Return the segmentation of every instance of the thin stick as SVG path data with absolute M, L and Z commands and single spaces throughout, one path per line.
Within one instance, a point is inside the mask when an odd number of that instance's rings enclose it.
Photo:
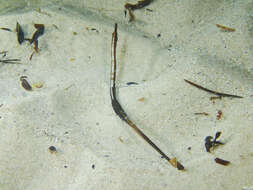
M 2 60 L 0 59 L 1 64 L 2 63 L 9 64 L 19 64 L 21 60 L 19 59 L 8 59 Z
M 161 154 L 163 158 L 164 158 L 168 161 L 175 167 L 179 170 L 184 170 L 184 166 L 181 164 L 175 159 L 171 159 L 155 144 L 132 122 L 129 118 L 126 113 L 121 106 L 116 97 L 116 65 L 117 67 L 116 60 L 116 50 L 118 37 L 117 32 L 117 23 L 115 23 L 115 29 L 113 33 L 112 34 L 112 43 L 111 56 L 113 57 L 113 61 L 111 63 L 111 71 L 110 90 L 110 94 L 112 105 L 113 108 L 116 114 L 131 127 L 135 130 L 135 132 L 139 135 L 148 143 L 160 154 Z
M 184 80 L 184 81 L 200 89 L 205 91 L 216 95 L 221 97 L 225 97 L 240 98 L 244 98 L 241 96 L 234 95 L 223 93 L 221 93 L 216 91 L 210 90 L 197 84 L 185 79 Z

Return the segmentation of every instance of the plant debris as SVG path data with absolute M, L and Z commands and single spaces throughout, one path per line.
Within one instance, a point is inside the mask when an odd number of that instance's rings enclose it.
M 206 112 L 198 112 L 193 114 L 198 115 L 203 115 L 207 116 L 210 115 Z
M 8 28 L 2 27 L 0 29 L 7 31 L 12 32 L 12 30 Z
M 37 29 L 30 40 L 30 44 L 31 44 L 35 41 L 38 40 L 39 37 L 44 34 L 44 30 L 45 28 L 43 24 L 34 24 L 34 27 Z
M 112 59 L 111 66 L 111 71 L 110 90 L 110 94 L 112 106 L 114 111 L 119 117 L 121 119 L 125 122 L 132 128 L 133 128 L 138 135 L 139 135 L 150 145 L 164 158 L 168 161 L 169 161 L 171 165 L 175 167 L 179 170 L 184 170 L 184 166 L 179 162 L 178 162 L 176 158 L 172 159 L 171 159 L 154 143 L 132 122 L 120 104 L 117 99 L 116 92 L 116 76 L 117 68 L 116 70 L 117 65 L 116 60 L 116 50 L 118 37 L 117 30 L 117 23 L 115 23 L 114 33 L 113 31 L 112 36 L 111 48 L 112 46 L 111 53 L 111 61 Z
M 38 39 L 42 34 L 43 36 L 45 28 L 43 24 L 34 24 L 34 27 L 37 29 L 33 35 L 31 39 L 28 39 L 30 42 L 31 45 L 33 42 L 34 46 L 34 50 L 29 59 L 32 60 L 32 58 L 35 52 L 37 53 L 39 52 L 38 43 Z
M 224 160 L 219 158 L 215 158 L 215 162 L 222 165 L 226 166 L 230 164 L 230 161 Z
M 28 91 L 31 91 L 32 90 L 32 86 L 29 84 L 27 80 L 26 81 L 27 76 L 21 76 L 20 78 L 21 84 L 24 89 Z
M 0 62 L 6 64 L 20 64 L 20 61 L 22 60 L 18 59 L 0 59 Z
M 131 22 L 135 20 L 135 17 L 133 13 L 134 10 L 143 8 L 149 5 L 153 0 L 142 0 L 140 1 L 139 1 L 135 4 L 126 3 L 125 6 L 125 17 L 127 13 L 126 9 L 127 11 L 128 9 L 129 15 L 130 17 L 129 22 Z
M 20 45 L 21 44 L 22 44 L 24 40 L 24 33 L 19 23 L 17 21 L 16 25 L 17 39 Z
M 220 137 L 221 133 L 222 132 L 216 132 L 216 134 L 214 139 L 212 142 L 213 137 L 211 136 L 207 136 L 205 139 L 205 147 L 207 152 L 210 152 L 210 149 L 213 148 L 214 148 L 219 145 L 221 145 L 225 144 L 219 141 L 216 140 Z
M 21 60 L 19 59 L 0 59 L 0 63 L 9 64 L 19 64 Z M 1 52 L 0 53 L 0 54 L 4 54 L 2 56 L 3 58 L 6 57 L 7 53 L 7 51 L 3 51 Z
M 197 84 L 185 79 L 184 80 L 184 81 L 200 89 L 205 91 L 216 95 L 221 97 L 225 97 L 238 98 L 244 98 L 241 96 L 234 95 L 230 94 L 222 93 L 216 91 L 210 90 Z
M 236 29 L 232 28 L 218 24 L 215 25 L 219 28 L 221 28 L 222 31 L 227 32 L 235 32 L 235 30 Z

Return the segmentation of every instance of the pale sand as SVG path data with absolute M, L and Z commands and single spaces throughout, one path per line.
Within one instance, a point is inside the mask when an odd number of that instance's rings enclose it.
M 19 45 L 16 39 L 16 34 L 0 30 L 0 50 L 8 50 L 8 58 L 21 58 L 22 65 L 0 65 L 0 112 L 0 189 L 42 190 L 105 189 L 178 189 L 253 189 L 253 134 L 252 130 L 253 112 L 252 101 L 253 57 L 252 53 L 253 43 L 253 3 L 249 0 L 235 1 L 175 1 L 154 1 L 149 7 L 153 12 L 143 9 L 135 12 L 136 22 L 130 24 L 124 16 L 124 1 L 96 1 L 84 3 L 73 1 L 71 6 L 69 1 L 40 8 L 44 15 L 35 11 L 25 11 L 30 8 L 19 9 L 20 13 L 3 14 L 0 18 L 1 27 L 8 27 L 14 29 L 17 21 L 21 24 L 28 38 L 35 32 L 34 23 L 45 23 L 45 34 L 39 38 L 40 52 L 28 61 L 34 47 L 26 43 Z M 188 171 L 181 172 L 174 168 L 157 153 L 114 113 L 111 105 L 109 93 L 111 36 L 117 21 L 119 38 L 117 51 L 118 67 L 118 99 L 130 118 L 170 157 L 177 157 Z M 187 79 L 214 90 L 243 96 L 243 99 L 228 99 L 216 100 L 214 105 L 209 99 L 212 95 L 186 84 L 183 79 Z M 205 136 L 214 136 L 217 131 L 223 132 L 220 140 L 226 143 L 210 153 L 205 152 L 204 142 Z M 23 75 L 28 76 L 28 81 L 32 84 L 42 83 L 43 87 L 29 92 L 21 87 L 19 79 Z M 218 165 L 214 161 L 215 156 L 232 162 L 229 166 Z M 222 32 L 215 24 L 220 24 L 235 28 L 235 32 Z M 48 149 L 52 145 L 57 148 L 57 153 L 50 153 Z M 222 110 L 223 114 L 221 120 L 216 119 L 218 110 Z M 197 112 L 208 112 L 209 116 L 193 115 Z M 126 82 L 138 82 L 138 85 L 127 86 Z

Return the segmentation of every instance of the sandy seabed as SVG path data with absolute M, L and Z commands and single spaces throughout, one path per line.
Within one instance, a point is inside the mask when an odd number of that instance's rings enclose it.
M 253 59 L 253 2 L 249 0 L 227 1 L 217 0 L 211 1 L 167 0 L 155 1 L 146 8 L 135 11 L 136 21 L 130 23 L 124 13 L 124 1 L 97 1 L 66 1 L 41 4 L 36 7 L 32 4 L 30 9 L 26 5 L 13 4 L 0 17 L 0 27 L 15 29 L 17 21 L 22 27 L 26 37 L 30 38 L 35 30 L 33 23 L 45 24 L 45 32 L 39 39 L 39 51 L 29 60 L 34 47 L 25 41 L 21 46 L 17 41 L 16 33 L 0 30 L 0 51 L 8 51 L 6 57 L 0 59 L 15 58 L 21 59 L 20 64 L 0 64 L 0 190 L 15 189 L 28 190 L 119 189 L 174 189 L 178 190 L 191 189 L 253 189 L 253 133 L 252 129 L 253 113 L 252 99 Z M 111 40 L 115 22 L 118 22 L 118 42 L 117 51 L 118 69 L 117 92 L 119 101 L 133 122 L 163 150 L 170 158 L 175 157 L 185 166 L 186 171 L 181 172 L 174 168 L 156 152 L 113 112 L 110 98 Z M 209 101 L 212 95 L 187 84 L 184 79 L 190 80 L 207 88 L 221 92 L 243 96 L 243 99 L 225 98 Z M 214 136 L 217 131 L 223 132 L 219 140 L 226 143 L 207 153 L 205 149 L 205 136 Z M 27 76 L 27 80 L 33 87 L 33 91 L 26 91 L 20 84 L 20 76 Z M 214 163 L 216 157 L 231 161 L 231 165 L 225 166 Z M 236 29 L 234 32 L 224 32 L 215 25 L 220 24 Z M 50 146 L 54 146 L 58 152 L 49 151 Z M 218 111 L 222 111 L 221 119 L 217 119 Z M 126 85 L 134 81 L 137 85 Z M 209 115 L 195 115 L 204 112 Z

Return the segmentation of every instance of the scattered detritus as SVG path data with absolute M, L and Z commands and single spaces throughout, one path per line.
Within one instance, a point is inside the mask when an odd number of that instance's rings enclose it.
M 185 79 L 184 80 L 184 81 L 200 89 L 205 91 L 216 95 L 221 97 L 225 97 L 238 98 L 244 98 L 241 96 L 234 95 L 230 94 L 222 93 L 216 91 L 210 90 L 197 84 Z
M 16 25 L 17 39 L 20 45 L 21 44 L 22 44 L 24 40 L 24 33 L 19 23 L 17 21 Z
M 20 78 L 21 84 L 24 89 L 28 91 L 31 91 L 32 90 L 32 86 L 29 84 L 27 80 L 26 81 L 27 76 L 21 76 Z
M 125 7 L 126 11 L 125 9 L 125 17 L 127 13 L 126 9 L 127 10 L 128 10 L 130 18 L 129 20 L 130 22 L 135 20 L 135 17 L 133 13 L 134 10 L 143 8 L 149 5 L 153 0 L 142 0 L 140 1 L 139 1 L 135 4 L 126 3 L 124 7 Z
M 116 50 L 118 37 L 117 30 L 117 23 L 115 23 L 115 28 L 113 34 L 112 32 L 112 37 L 111 48 L 112 46 L 111 53 L 111 61 L 112 59 L 111 66 L 111 72 L 110 89 L 110 93 L 111 101 L 113 109 L 118 116 L 132 128 L 133 128 L 138 135 L 139 135 L 150 145 L 164 158 L 168 161 L 169 161 L 171 165 L 175 167 L 179 170 L 184 170 L 184 166 L 179 162 L 175 159 L 171 159 L 155 144 L 132 122 L 120 104 L 117 99 L 116 92 L 116 76 L 117 68 L 116 70 L 117 65 L 116 60 Z
M 41 35 L 45 34 L 44 33 L 45 28 L 43 24 L 34 24 L 34 26 L 37 30 L 34 33 L 31 39 L 27 38 L 25 38 L 24 33 L 20 24 L 17 22 L 16 24 L 17 40 L 19 44 L 22 44 L 25 40 L 30 42 L 30 44 L 34 44 L 34 52 L 31 54 L 30 59 L 31 60 L 35 51 L 37 54 L 39 50 L 38 45 L 38 39 Z M 6 60 L 0 61 L 0 62 L 9 63 L 15 63 L 20 60 L 16 59 L 12 59 L 10 60 Z M 9 31 L 11 32 L 12 30 L 8 28 L 2 28 L 4 27 L 0 28 L 0 29 L 4 30 Z
M 218 24 L 215 25 L 219 28 L 221 28 L 222 31 L 227 32 L 234 32 L 235 30 L 236 29 L 232 28 Z
M 225 144 L 219 141 L 216 140 L 220 137 L 221 133 L 222 132 L 216 132 L 216 134 L 214 139 L 212 142 L 213 137 L 211 136 L 207 136 L 205 139 L 205 147 L 207 152 L 210 152 L 210 149 L 213 148 L 214 148 L 219 145 L 221 145 Z
M 221 165 L 222 165 L 226 166 L 230 164 L 230 161 L 224 160 L 219 158 L 215 158 L 215 162 Z

